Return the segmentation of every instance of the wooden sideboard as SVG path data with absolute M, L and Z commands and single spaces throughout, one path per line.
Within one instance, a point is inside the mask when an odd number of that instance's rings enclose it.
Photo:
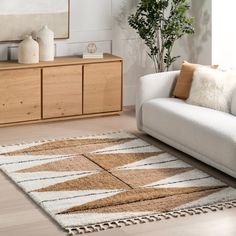
M 118 114 L 122 111 L 123 79 L 123 59 L 109 54 L 105 54 L 103 59 L 83 59 L 79 57 L 58 57 L 52 62 L 42 62 L 38 64 L 23 65 L 16 62 L 0 62 L 0 127 L 16 124 L 68 119 L 80 118 L 96 116 Z

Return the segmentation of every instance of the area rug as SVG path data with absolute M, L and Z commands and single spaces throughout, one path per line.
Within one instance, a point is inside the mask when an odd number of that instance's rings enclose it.
M 41 141 L 26 144 L 22 144 L 0 147 L 0 168 L 8 176 L 61 226 L 70 235 L 92 232 L 123 226 L 155 221 L 174 217 L 198 214 L 236 206 L 236 190 L 212 176 L 153 146 L 129 133 L 122 132 L 113 133 L 59 140 Z

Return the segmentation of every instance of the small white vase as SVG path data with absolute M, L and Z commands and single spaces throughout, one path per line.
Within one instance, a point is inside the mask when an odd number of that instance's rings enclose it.
M 24 40 L 19 44 L 18 55 L 18 62 L 22 64 L 32 64 L 39 63 L 39 47 L 38 43 L 34 40 L 33 40 L 32 36 L 26 36 L 25 40 Z
M 37 39 L 37 40 L 39 44 L 39 57 L 40 61 L 53 61 L 54 59 L 55 52 L 54 43 L 54 35 L 53 31 L 52 31 L 46 26 L 45 26 L 38 32 Z

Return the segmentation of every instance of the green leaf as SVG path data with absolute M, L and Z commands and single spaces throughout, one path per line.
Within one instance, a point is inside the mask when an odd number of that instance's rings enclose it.
M 158 66 L 159 70 L 164 70 L 164 68 L 168 70 L 171 65 L 179 56 L 171 56 L 172 49 L 177 39 L 178 39 L 187 34 L 194 34 L 194 18 L 187 15 L 190 8 L 189 0 L 140 0 L 137 7 L 136 13 L 132 14 L 128 17 L 128 22 L 130 26 L 137 32 L 149 49 L 148 54 L 155 62 Z M 162 67 L 163 63 L 165 67 Z

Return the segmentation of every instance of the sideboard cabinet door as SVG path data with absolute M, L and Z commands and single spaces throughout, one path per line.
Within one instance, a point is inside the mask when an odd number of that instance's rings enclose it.
M 40 69 L 21 69 L 19 70 L 12 70 L 0 71 L 0 124 L 28 121 L 39 120 L 41 117 L 41 94 L 40 83 L 41 74 Z
M 73 65 L 71 66 L 49 67 L 43 69 L 43 119 L 52 118 L 57 118 L 82 114 L 82 65 Z
M 84 95 L 83 114 L 91 114 L 107 112 L 118 111 L 122 111 L 122 62 L 112 62 L 108 63 L 104 63 L 90 64 L 84 65 Z

